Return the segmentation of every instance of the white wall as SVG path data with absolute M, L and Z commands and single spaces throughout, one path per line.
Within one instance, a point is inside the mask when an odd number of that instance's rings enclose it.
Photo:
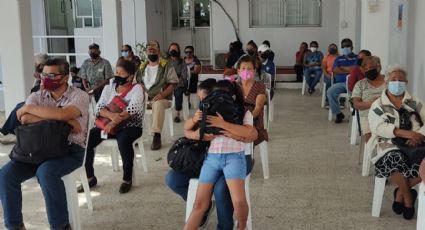
M 338 38 L 339 43 L 337 43 L 339 48 L 340 41 L 345 38 L 349 38 L 353 41 L 354 49 L 356 53 L 360 50 L 360 45 L 361 11 L 361 0 L 340 0 L 339 3 L 340 4 L 339 11 L 339 20 L 338 24 L 339 32 L 339 40 Z
M 136 43 L 147 43 L 147 20 L 146 13 L 145 0 L 123 0 L 122 3 L 122 17 L 123 27 L 122 25 L 123 33 L 123 43 L 128 44 L 134 47 Z
M 77 56 L 76 60 L 76 64 L 77 66 L 81 66 L 85 59 L 89 58 L 88 51 L 88 47 L 92 42 L 90 38 L 80 38 L 75 40 L 75 47 L 76 53 L 87 54 L 83 56 Z M 75 28 L 74 31 L 75 36 L 98 36 L 102 37 L 102 28 Z M 103 48 L 103 40 L 101 39 L 94 39 L 94 43 L 97 43 L 100 47 L 101 52 Z M 115 62 L 111 62 L 111 64 L 113 63 Z
M 425 29 L 424 24 L 425 20 L 425 16 L 424 12 L 425 8 L 425 1 L 421 0 L 409 0 L 410 3 L 409 8 L 409 17 L 410 21 L 409 26 L 409 31 L 407 53 L 407 62 L 409 83 L 408 85 L 411 92 L 423 101 L 425 101 L 425 55 L 423 47 L 423 39 L 425 36 Z
M 252 39 L 258 44 L 267 39 L 271 42 L 272 48 L 276 55 L 275 63 L 279 66 L 290 66 L 294 64 L 295 54 L 299 47 L 299 44 L 303 41 L 309 42 L 313 40 L 319 41 L 321 51 L 326 51 L 329 43 L 335 43 L 339 44 L 339 1 L 333 0 L 323 0 L 322 11 L 322 27 L 297 27 L 275 28 L 249 28 L 249 1 L 239 1 L 239 18 L 238 20 L 237 1 L 227 1 L 221 0 L 220 2 L 232 17 L 239 29 L 241 41 L 245 44 Z M 212 6 L 212 41 L 211 39 L 212 50 L 227 50 L 230 42 L 236 40 L 231 23 L 217 4 L 213 3 Z
M 165 4 L 164 0 L 145 0 L 146 4 L 146 14 L 147 36 L 147 40 L 156 40 L 160 43 L 161 50 L 164 50 L 168 47 L 164 47 L 166 46 L 165 39 L 165 33 L 164 16 Z
M 31 0 L 31 18 L 33 35 L 37 35 L 42 36 L 46 35 L 46 24 L 45 15 L 44 0 Z M 34 53 L 39 53 L 43 50 L 47 50 L 47 43 L 45 39 L 43 39 L 41 45 L 38 39 L 33 39 L 34 43 Z

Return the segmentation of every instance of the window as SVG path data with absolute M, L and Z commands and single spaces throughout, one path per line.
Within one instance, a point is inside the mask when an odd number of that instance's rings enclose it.
M 285 27 L 294 26 L 321 26 L 321 0 L 250 0 L 250 27 Z
M 172 3 L 172 20 L 173 18 L 172 26 L 175 28 L 181 28 L 190 27 L 191 14 L 190 13 L 190 0 L 173 0 Z
M 172 10 L 172 28 L 189 28 L 191 25 L 191 20 L 193 19 L 195 27 L 210 27 L 210 0 L 172 0 L 171 4 Z M 192 17 L 191 7 L 193 7 L 193 15 Z
M 101 0 L 75 0 L 75 23 L 76 28 L 93 27 L 101 27 L 102 25 L 102 17 L 101 4 Z

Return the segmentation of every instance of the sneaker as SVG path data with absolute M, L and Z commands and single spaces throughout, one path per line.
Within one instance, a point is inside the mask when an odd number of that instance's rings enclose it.
M 13 144 L 15 144 L 17 141 L 16 136 L 13 134 L 8 134 L 6 135 L 0 134 L 0 143 L 4 145 Z
M 176 123 L 180 123 L 181 121 L 180 117 L 177 117 L 177 115 L 174 119 L 175 124 Z
M 309 95 L 312 95 L 313 91 L 314 90 L 310 89 L 308 91 Z
M 91 188 L 97 185 L 97 179 L 94 175 L 94 177 L 88 180 L 89 189 L 90 188 Z M 77 187 L 77 192 L 80 193 L 84 192 L 84 186 L 83 188 L 82 184 Z
M 345 117 L 343 113 L 338 113 L 340 114 L 337 114 L 336 118 L 335 123 L 339 124 L 340 123 L 343 121 Z
M 327 109 L 329 109 L 329 103 L 327 102 L 325 102 L 324 108 Z
M 161 134 L 159 133 L 154 133 L 153 142 L 152 140 L 151 150 L 158 150 L 160 149 L 162 144 L 161 143 Z
M 205 213 L 202 219 L 200 226 L 201 228 L 206 226 L 208 224 L 209 218 L 211 214 L 212 213 L 215 206 L 215 202 L 216 201 L 212 200 L 210 206 L 206 212 Z
M 132 182 L 131 181 L 129 182 L 123 182 L 120 187 L 119 189 L 119 193 L 122 194 L 129 192 L 132 186 Z

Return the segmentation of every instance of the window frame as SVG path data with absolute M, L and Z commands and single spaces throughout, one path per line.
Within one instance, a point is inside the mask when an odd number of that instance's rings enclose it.
M 253 1 L 255 0 L 250 0 L 248 1 L 249 5 L 249 28 L 284 28 L 311 27 L 315 28 L 318 27 L 322 27 L 323 25 L 323 0 L 317 0 L 319 3 L 319 23 L 317 24 L 292 24 L 288 25 L 287 20 L 287 4 L 286 0 L 280 0 L 283 4 L 283 24 L 281 25 L 262 25 L 264 26 L 258 25 L 253 25 L 253 19 L 252 21 L 253 13 Z

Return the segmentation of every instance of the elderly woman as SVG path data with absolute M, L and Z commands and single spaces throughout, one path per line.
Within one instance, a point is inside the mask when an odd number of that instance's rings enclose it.
M 257 130 L 258 134 L 258 138 L 254 141 L 254 145 L 257 145 L 264 141 L 268 141 L 268 134 L 264 127 L 263 120 L 264 112 L 263 108 L 267 100 L 266 95 L 266 88 L 264 84 L 258 81 L 255 81 L 254 78 L 256 72 L 255 61 L 256 60 L 249 56 L 243 56 L 239 61 L 237 67 L 241 82 L 241 86 L 244 98 L 245 98 L 245 109 L 250 111 L 252 113 L 254 120 L 254 126 Z
M 413 206 L 417 196 L 417 192 L 411 188 L 421 181 L 418 174 L 419 165 L 422 159 L 420 159 L 421 151 L 417 151 L 413 154 L 405 149 L 418 150 L 423 149 L 425 138 L 425 128 L 422 121 L 425 121 L 425 108 L 422 102 L 413 97 L 406 91 L 407 77 L 407 73 L 405 69 L 398 67 L 389 70 L 388 87 L 382 94 L 381 98 L 375 101 L 370 108 L 368 118 L 372 134 L 372 139 L 368 142 L 368 147 L 374 146 L 372 157 L 372 161 L 375 165 L 376 175 L 379 177 L 390 177 L 398 186 L 394 192 L 394 201 L 392 207 L 393 211 L 397 214 L 403 214 L 404 219 L 409 219 L 413 218 L 415 211 Z
M 361 133 L 366 143 L 370 139 L 371 135 L 368 119 L 368 113 L 371 106 L 374 101 L 380 97 L 382 93 L 386 88 L 386 83 L 383 74 L 381 74 L 381 68 L 380 59 L 375 56 L 373 57 L 365 57 L 361 65 L 361 70 L 366 77 L 366 78 L 361 80 L 357 82 L 353 90 L 351 98 L 352 98 L 354 108 L 359 111 L 360 119 L 360 123 Z

